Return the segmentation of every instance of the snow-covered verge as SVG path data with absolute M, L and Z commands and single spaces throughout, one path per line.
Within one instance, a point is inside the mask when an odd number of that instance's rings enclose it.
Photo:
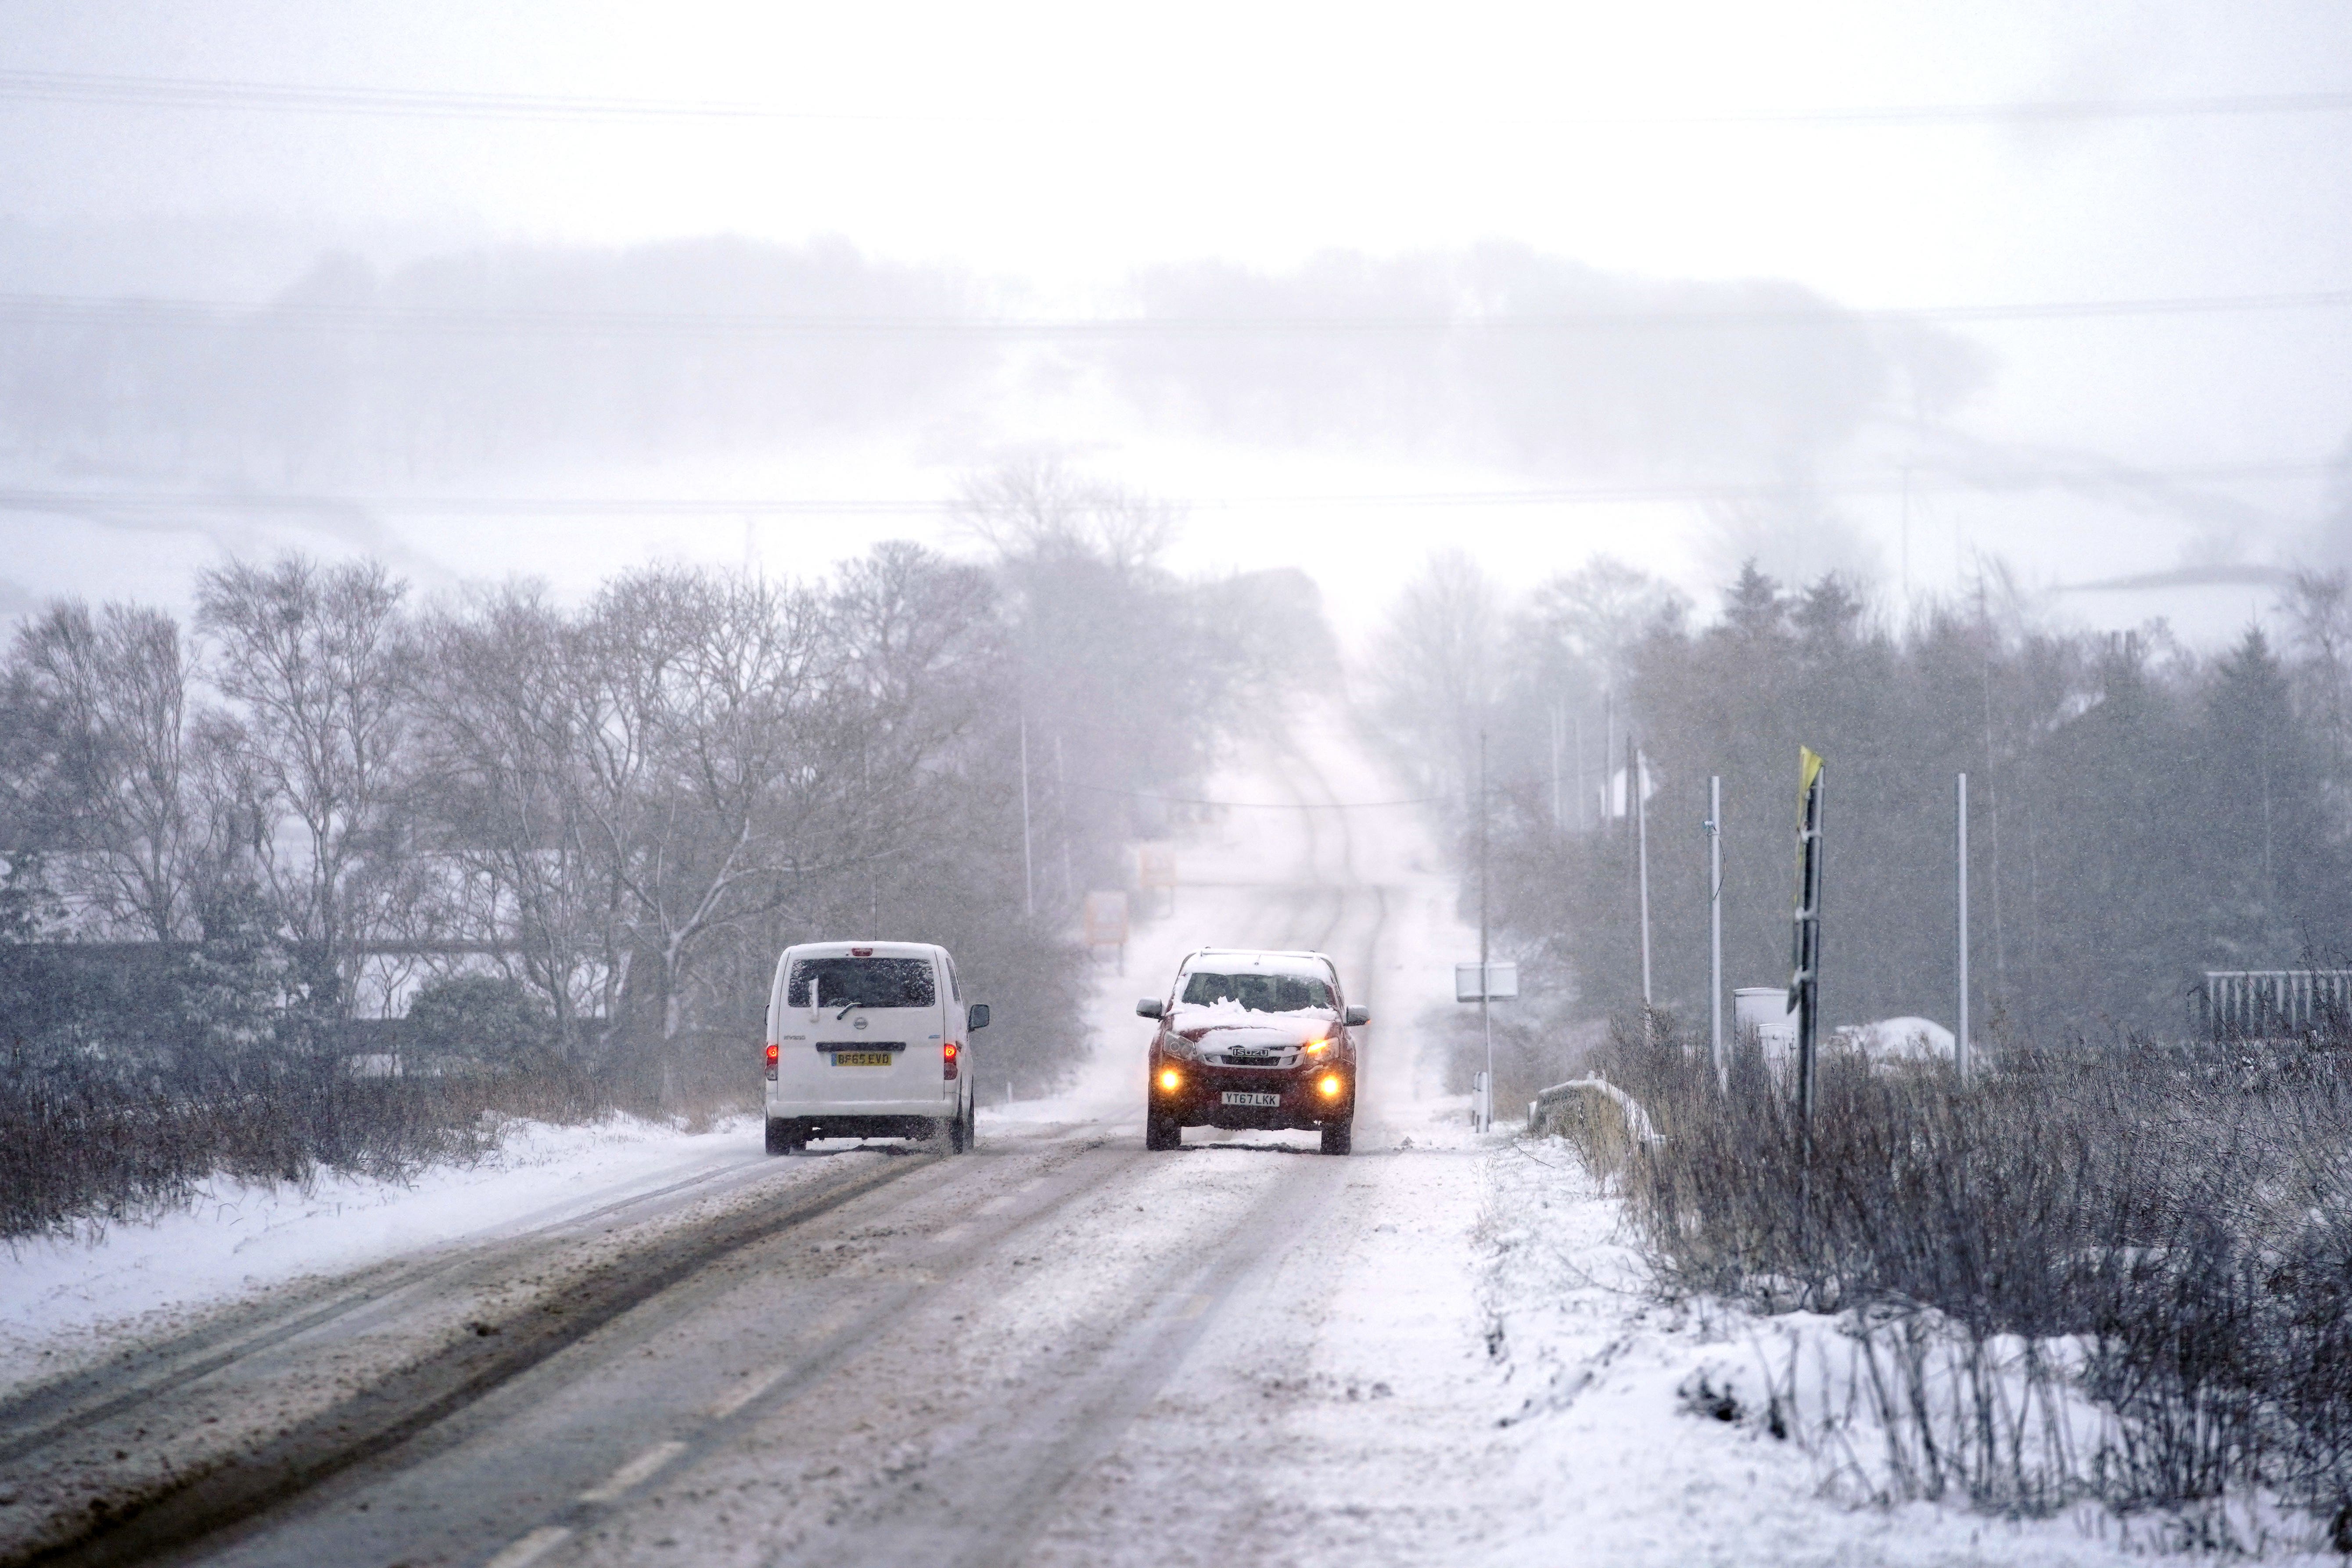
M 1559 1563 L 1563 1548 L 1597 1563 L 1970 1563 L 2078 1564 L 2172 1552 L 2210 1538 L 2213 1521 L 2151 1514 L 2125 1519 L 2089 1501 L 2057 1507 L 2036 1517 L 2005 1517 L 1968 1505 L 1965 1485 L 1949 1486 L 1945 1501 L 1908 1500 L 1918 1464 L 1916 1426 L 1888 1430 L 1881 1413 L 1906 1403 L 1882 1352 L 1874 1375 L 1850 1319 L 1796 1313 L 1768 1317 L 1726 1303 L 1660 1301 L 1617 1208 L 1563 1141 L 1518 1139 L 1495 1150 L 1485 1164 L 1475 1237 L 1483 1334 L 1507 1400 L 1496 1419 L 1509 1433 L 1513 1490 L 1531 1501 L 1520 1539 L 1488 1560 L 1528 1564 Z M 2102 1415 L 2076 1397 L 2026 1395 L 2021 1345 L 1998 1346 L 1987 1379 L 2015 1426 L 2026 1464 L 2059 1445 L 2083 1449 L 2101 1440 Z M 2324 1530 L 2254 1501 L 2234 1506 L 2226 1521 L 2236 1547 L 2272 1561 L 2341 1562 L 2317 1554 Z M 1922 1392 L 1931 1417 L 1950 1421 L 1964 1360 L 1948 1337 L 1930 1346 Z
M 757 1122 L 740 1118 L 692 1134 L 664 1123 L 617 1117 L 583 1127 L 515 1121 L 504 1128 L 495 1151 L 474 1164 L 429 1168 L 403 1184 L 324 1173 L 308 1184 L 248 1184 L 216 1176 L 201 1184 L 191 1205 L 144 1221 L 86 1226 L 71 1237 L 20 1239 L 0 1252 L 0 1394 L 76 1369 L 135 1341 L 169 1331 L 214 1308 L 279 1289 L 296 1280 L 337 1275 L 434 1247 L 552 1223 L 627 1196 L 763 1158 Z

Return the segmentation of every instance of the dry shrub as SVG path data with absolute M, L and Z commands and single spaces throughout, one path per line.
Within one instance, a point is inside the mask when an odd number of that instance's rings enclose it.
M 2000 1069 L 1964 1086 L 1943 1066 L 1884 1067 L 1842 1052 L 1823 1053 L 1810 1145 L 1790 1084 L 1750 1050 L 1734 1056 L 1729 1095 L 1674 1031 L 1635 1026 L 1615 1029 L 1594 1068 L 1642 1100 L 1664 1142 L 1633 1145 L 1593 1115 L 1566 1124 L 1596 1172 L 1615 1176 L 1668 1293 L 1744 1299 L 1764 1310 L 1836 1311 L 1861 1344 L 1884 1417 L 1907 1430 L 1911 1496 L 1959 1485 L 1982 1505 L 2035 1512 L 2091 1494 L 2123 1509 L 2199 1507 L 2261 1489 L 2352 1528 L 2352 1053 L 2339 1036 L 2211 1047 L 2008 1048 Z M 2015 1414 L 2036 1400 L 2051 1409 L 2071 1392 L 2109 1414 L 2096 1444 L 2052 1444 L 2023 1430 Z M 1947 1366 L 1933 1399 L 1927 1382 L 1931 1363 Z M 2023 1385 L 1984 1368 L 2022 1368 Z
M 184 1203 L 202 1181 L 216 1173 L 254 1181 L 307 1182 L 320 1168 L 396 1181 L 431 1164 L 477 1159 L 495 1145 L 499 1123 L 509 1118 L 575 1122 L 602 1115 L 612 1103 L 597 1084 L 551 1054 L 499 1069 L 376 1078 L 355 1076 L 343 1058 L 320 1054 L 226 1067 L 192 1064 L 161 1076 L 36 1069 L 22 1061 L 0 1062 L 0 1237 L 66 1233 L 82 1223 L 145 1217 Z

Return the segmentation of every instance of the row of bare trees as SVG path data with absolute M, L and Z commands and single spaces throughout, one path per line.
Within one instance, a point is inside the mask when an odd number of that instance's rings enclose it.
M 544 1042 L 584 1068 L 664 1084 L 709 1041 L 750 1039 L 778 947 L 819 933 L 947 941 L 1010 1026 L 992 1040 L 1001 1065 L 1040 1082 L 1076 1050 L 1073 1000 L 1085 960 L 1066 936 L 1074 896 L 1121 877 L 1122 845 L 1149 823 L 1152 796 L 1190 777 L 1241 724 L 1275 713 L 1313 616 L 1267 611 L 1281 581 L 1184 582 L 1158 565 L 1167 521 L 1135 497 L 1038 468 L 976 482 L 966 503 L 992 558 L 978 563 L 888 542 L 812 582 L 667 565 L 624 573 L 576 606 L 518 583 L 424 606 L 373 561 L 228 563 L 201 575 L 192 627 L 151 606 L 56 603 L 20 628 L 0 689 L 0 807 L 19 936 L 190 951 L 274 943 L 284 962 L 246 966 L 315 1024 L 400 1012 L 416 987 L 489 975 L 520 991 L 545 1023 Z

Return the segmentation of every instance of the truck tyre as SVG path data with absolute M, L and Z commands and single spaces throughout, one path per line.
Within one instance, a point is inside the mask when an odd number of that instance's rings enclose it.
M 1174 1118 L 1156 1112 L 1147 1112 L 1146 1146 L 1148 1152 L 1165 1152 L 1181 1148 L 1181 1129 Z
M 765 1152 L 771 1155 L 782 1155 L 801 1152 L 805 1148 L 806 1137 L 804 1125 L 794 1119 L 769 1118 L 765 1123 Z
M 1328 1155 L 1349 1155 L 1352 1148 L 1352 1120 L 1344 1122 L 1326 1123 L 1321 1129 L 1321 1153 Z
M 969 1151 L 969 1131 L 965 1115 L 960 1110 L 942 1124 L 948 1136 L 948 1153 L 961 1154 Z

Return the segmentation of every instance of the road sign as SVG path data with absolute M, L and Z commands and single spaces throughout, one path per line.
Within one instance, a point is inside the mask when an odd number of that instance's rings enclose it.
M 1122 890 L 1089 891 L 1085 898 L 1083 910 L 1085 941 L 1088 946 L 1124 946 L 1128 939 L 1129 916 L 1127 894 Z
M 1487 963 L 1486 984 L 1482 987 L 1480 982 L 1480 964 L 1475 962 L 1454 965 L 1456 998 L 1461 1003 L 1516 998 L 1518 994 L 1516 962 L 1498 962 Z
M 1173 889 L 1177 884 L 1177 865 L 1173 845 L 1166 842 L 1145 842 L 1139 847 L 1139 885 L 1145 889 Z

